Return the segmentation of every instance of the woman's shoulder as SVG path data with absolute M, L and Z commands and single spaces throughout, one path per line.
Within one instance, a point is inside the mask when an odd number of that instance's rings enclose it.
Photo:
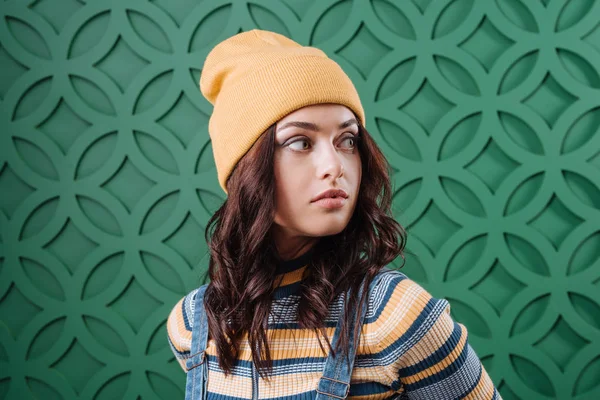
M 371 300 L 376 299 L 382 300 L 388 297 L 393 293 L 403 289 L 405 290 L 414 285 L 420 286 L 416 282 L 412 281 L 407 275 L 397 270 L 385 267 L 375 276 L 371 283 L 370 289 L 369 291 Z
M 390 295 L 393 293 L 396 295 L 401 295 L 411 291 L 414 292 L 423 292 L 427 293 L 426 289 L 403 272 L 389 267 L 384 267 L 375 277 L 372 281 L 370 289 L 370 296 L 372 297 Z
M 192 331 L 194 324 L 194 315 L 196 303 L 196 297 L 199 292 L 205 290 L 207 284 L 193 290 L 187 294 L 176 303 L 172 309 L 167 320 L 167 329 L 168 341 L 175 356 L 178 360 L 182 360 L 188 357 L 190 353 L 192 335 Z
M 400 271 L 384 268 L 375 278 L 371 286 L 369 297 L 369 305 L 367 313 L 367 323 L 371 323 L 375 329 L 384 328 L 389 325 L 397 325 L 396 330 L 402 326 L 406 329 L 412 325 L 418 325 L 424 321 L 432 318 L 437 319 L 442 313 L 450 311 L 447 300 L 435 298 L 422 286 Z

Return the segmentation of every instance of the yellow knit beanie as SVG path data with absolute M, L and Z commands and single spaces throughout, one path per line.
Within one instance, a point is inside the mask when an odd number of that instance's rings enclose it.
M 233 36 L 216 45 L 207 56 L 201 73 L 200 88 L 203 95 L 214 107 L 209 122 L 209 131 L 220 185 L 227 194 L 226 182 L 238 162 L 267 128 L 295 110 L 312 104 L 333 103 L 344 105 L 353 111 L 364 126 L 365 116 L 357 91 L 351 81 L 338 64 L 317 48 L 301 45 L 277 33 L 260 30 L 250 30 Z

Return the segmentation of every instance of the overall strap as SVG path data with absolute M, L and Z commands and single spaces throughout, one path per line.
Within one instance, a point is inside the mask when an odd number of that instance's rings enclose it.
M 202 285 L 196 293 L 194 303 L 194 321 L 192 329 L 192 337 L 190 355 L 186 360 L 187 377 L 186 380 L 186 391 L 185 400 L 201 400 L 206 399 L 207 393 L 207 385 L 208 365 L 205 353 L 208 337 L 208 323 L 204 305 L 204 296 L 207 285 Z
M 323 375 L 318 382 L 316 400 L 327 400 L 344 399 L 347 397 L 350 387 L 350 383 L 356 352 L 356 346 L 354 334 L 354 329 L 350 328 L 349 341 L 348 358 L 341 351 L 337 351 L 335 355 L 330 351 L 325 364 Z M 366 313 L 368 302 L 362 307 L 360 316 L 354 309 L 349 315 L 350 319 L 348 322 L 353 328 L 357 317 L 362 327 Z M 331 344 L 334 350 L 341 334 L 341 323 L 344 315 L 344 311 L 346 304 L 340 314 Z M 358 297 L 360 299 L 364 290 L 365 281 L 363 280 L 359 290 Z

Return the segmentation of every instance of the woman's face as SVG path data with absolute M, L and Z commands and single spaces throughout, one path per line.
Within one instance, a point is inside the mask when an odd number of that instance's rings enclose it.
M 359 132 L 356 119 L 351 110 L 344 106 L 335 104 L 319 104 L 298 109 L 280 120 L 276 125 L 274 166 L 276 186 L 275 235 L 277 242 L 284 240 L 300 241 L 304 238 L 325 236 L 339 233 L 346 227 L 355 209 L 361 180 L 361 162 L 355 137 Z M 326 197 L 318 200 L 322 196 Z

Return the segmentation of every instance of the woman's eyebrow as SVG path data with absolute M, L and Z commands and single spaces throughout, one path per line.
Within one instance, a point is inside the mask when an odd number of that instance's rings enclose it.
M 339 125 L 339 129 L 343 129 L 348 127 L 352 125 L 354 125 L 358 126 L 358 122 L 355 117 L 344 122 Z
M 280 127 L 278 127 L 277 132 L 285 129 L 289 127 L 296 127 L 308 130 L 315 131 L 319 131 L 320 127 L 316 124 L 310 122 L 300 121 L 291 121 L 284 124 Z M 358 127 L 358 122 L 355 117 L 344 122 L 339 125 L 339 129 L 343 129 L 348 127 L 352 125 L 357 125 Z

